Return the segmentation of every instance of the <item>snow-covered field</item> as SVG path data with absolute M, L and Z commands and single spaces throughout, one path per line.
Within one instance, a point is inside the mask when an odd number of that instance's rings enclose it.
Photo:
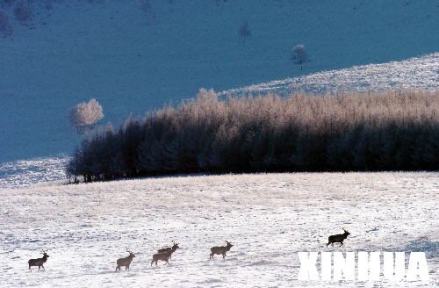
M 222 92 L 221 95 L 264 95 L 270 93 L 274 93 L 282 95 L 289 95 L 294 93 L 303 92 L 316 94 L 327 93 L 340 93 L 352 91 L 364 92 L 373 91 L 398 90 L 409 89 L 416 90 L 437 91 L 439 88 L 439 53 L 434 53 L 426 56 L 413 58 L 402 61 L 397 61 L 380 64 L 372 64 L 352 67 L 345 69 L 326 71 L 312 74 L 305 76 L 268 82 Z
M 65 167 L 70 157 L 49 157 L 47 158 L 38 158 L 0 163 L 0 188 L 10 188 L 36 186 L 36 184 L 43 183 L 47 185 L 48 182 L 57 182 L 66 180 Z
M 341 283 L 297 282 L 299 264 L 296 251 L 423 251 L 427 253 L 431 280 L 429 284 L 414 282 L 391 287 L 437 287 L 439 283 L 439 228 L 437 224 L 439 196 L 439 173 L 349 173 L 343 174 L 300 173 L 296 174 L 272 174 L 176 177 L 75 185 L 55 185 L 1 190 L 2 204 L 0 208 L 0 287 L 7 287 L 389 287 L 384 283 Z M 169 266 L 163 265 L 151 268 L 149 264 L 153 251 L 173 240 L 180 242 L 181 250 L 177 250 Z M 27 271 L 27 259 L 38 256 L 42 248 L 47 249 L 50 255 L 45 272 Z M 209 262 L 209 247 L 222 244 L 226 239 L 235 244 L 225 261 L 218 259 Z M 340 232 L 343 226 L 353 234 L 346 240 L 343 248 L 326 248 L 324 245 L 328 235 Z M 129 271 L 114 272 L 116 259 L 126 255 L 126 248 L 138 253 Z

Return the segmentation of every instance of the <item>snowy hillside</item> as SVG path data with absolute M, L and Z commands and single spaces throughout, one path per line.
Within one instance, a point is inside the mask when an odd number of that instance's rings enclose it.
M 159 0 L 73 0 L 2 0 L 0 7 L 0 162 L 71 152 L 78 140 L 67 120 L 67 110 L 80 101 L 96 98 L 103 105 L 105 117 L 102 123 L 113 122 L 116 126 L 131 112 L 140 116 L 147 110 L 194 96 L 200 87 L 213 88 L 218 91 L 326 70 L 405 59 L 438 51 L 439 3 L 435 0 L 416 1 L 384 0 L 291 1 L 287 0 L 171 0 L 167 1 Z M 310 60 L 302 70 L 291 61 L 291 48 L 297 44 L 304 44 Z
M 299 263 L 296 251 L 424 251 L 427 256 L 431 281 L 427 284 L 413 282 L 394 285 L 390 287 L 438 287 L 439 283 L 439 247 L 437 173 L 384 173 L 304 174 L 283 174 L 165 178 L 105 183 L 55 186 L 1 190 L 3 201 L 0 210 L 0 259 L 1 265 L 0 287 L 252 287 L 389 287 L 386 282 L 348 282 L 338 283 L 310 282 L 302 283 L 297 281 Z M 172 239 L 179 242 L 181 249 L 175 252 L 168 267 L 162 263 L 157 267 L 150 267 L 151 255 L 158 248 L 170 243 Z M 27 271 L 27 259 L 39 256 L 41 248 L 47 249 L 50 256 L 45 266 L 47 272 Z M 226 239 L 236 245 L 229 251 L 226 261 L 218 258 L 209 262 L 209 247 L 223 244 Z M 126 248 L 138 252 L 129 271 L 114 272 L 116 259 L 126 255 Z M 328 235 L 340 232 L 343 227 L 351 232 L 343 248 L 325 246 Z
M 435 53 L 427 56 L 417 58 L 413 58 L 403 61 L 380 64 L 374 64 L 359 66 L 355 66 L 351 68 L 321 72 L 305 76 L 276 81 L 272 81 L 268 82 L 222 92 L 222 95 L 257 95 L 271 93 L 286 95 L 299 92 L 304 92 L 313 94 L 326 93 L 334 93 L 348 91 L 357 91 L 361 92 L 391 90 L 411 89 L 416 90 L 439 90 L 439 53 Z
M 53 182 L 66 182 L 65 167 L 69 159 L 68 157 L 54 157 L 52 158 L 39 158 L 28 160 L 23 160 L 0 163 L 0 189 L 5 188 L 13 188 L 33 186 L 40 183 L 46 185 Z

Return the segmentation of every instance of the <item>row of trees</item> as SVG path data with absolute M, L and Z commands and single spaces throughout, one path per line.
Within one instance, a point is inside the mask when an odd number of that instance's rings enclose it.
M 318 96 L 296 95 L 284 98 L 273 95 L 260 97 L 230 98 L 219 100 L 213 91 L 201 90 L 196 100 L 184 103 L 177 107 L 166 107 L 149 114 L 143 119 L 128 119 L 124 125 L 116 131 L 109 129 L 97 133 L 78 148 L 68 166 L 67 171 L 72 179 L 88 181 L 107 180 L 174 173 L 207 173 L 297 171 L 369 171 L 392 170 L 439 170 L 439 93 L 409 92 L 398 92 L 382 94 L 356 94 L 336 96 Z

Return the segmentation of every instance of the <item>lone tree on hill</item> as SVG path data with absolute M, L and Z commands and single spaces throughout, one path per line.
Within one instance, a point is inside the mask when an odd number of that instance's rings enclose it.
M 247 38 L 251 36 L 251 31 L 249 27 L 249 25 L 247 21 L 245 21 L 240 27 L 238 33 L 239 37 L 245 41 Z
M 303 70 L 303 65 L 309 62 L 309 59 L 307 53 L 303 44 L 298 44 L 293 47 L 291 60 L 292 60 L 295 65 L 300 65 L 300 69 Z
M 83 102 L 78 104 L 71 109 L 70 114 L 70 120 L 73 126 L 81 134 L 88 130 L 92 129 L 96 123 L 104 117 L 103 110 L 102 106 L 100 104 L 97 100 L 93 98 L 87 102 Z

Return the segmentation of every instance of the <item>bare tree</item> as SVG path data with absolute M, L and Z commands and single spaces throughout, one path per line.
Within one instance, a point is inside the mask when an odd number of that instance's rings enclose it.
M 26 1 L 22 0 L 18 2 L 17 3 L 14 9 L 14 14 L 17 21 L 24 25 L 28 25 L 32 20 L 32 9 L 29 1 Z
M 0 37 L 4 37 L 4 38 L 8 37 L 12 35 L 13 31 L 12 27 L 9 21 L 9 19 L 6 13 L 0 10 Z
M 293 47 L 291 60 L 292 60 L 294 64 L 299 65 L 301 70 L 303 69 L 303 65 L 309 62 L 309 59 L 307 53 L 303 44 L 298 44 Z
M 251 31 L 249 27 L 249 25 L 247 21 L 245 21 L 240 27 L 238 33 L 239 37 L 245 41 L 245 40 L 251 36 Z
M 155 15 L 154 9 L 152 5 L 151 0 L 137 0 L 138 5 L 140 10 L 144 13 L 147 23 L 147 25 L 151 25 L 155 23 L 156 17 L 156 13 Z
M 103 110 L 102 106 L 100 104 L 97 100 L 93 98 L 87 102 L 83 102 L 78 104 L 71 109 L 70 116 L 70 120 L 73 126 L 76 128 L 78 132 L 83 133 L 88 129 L 93 128 L 96 123 L 104 117 Z

